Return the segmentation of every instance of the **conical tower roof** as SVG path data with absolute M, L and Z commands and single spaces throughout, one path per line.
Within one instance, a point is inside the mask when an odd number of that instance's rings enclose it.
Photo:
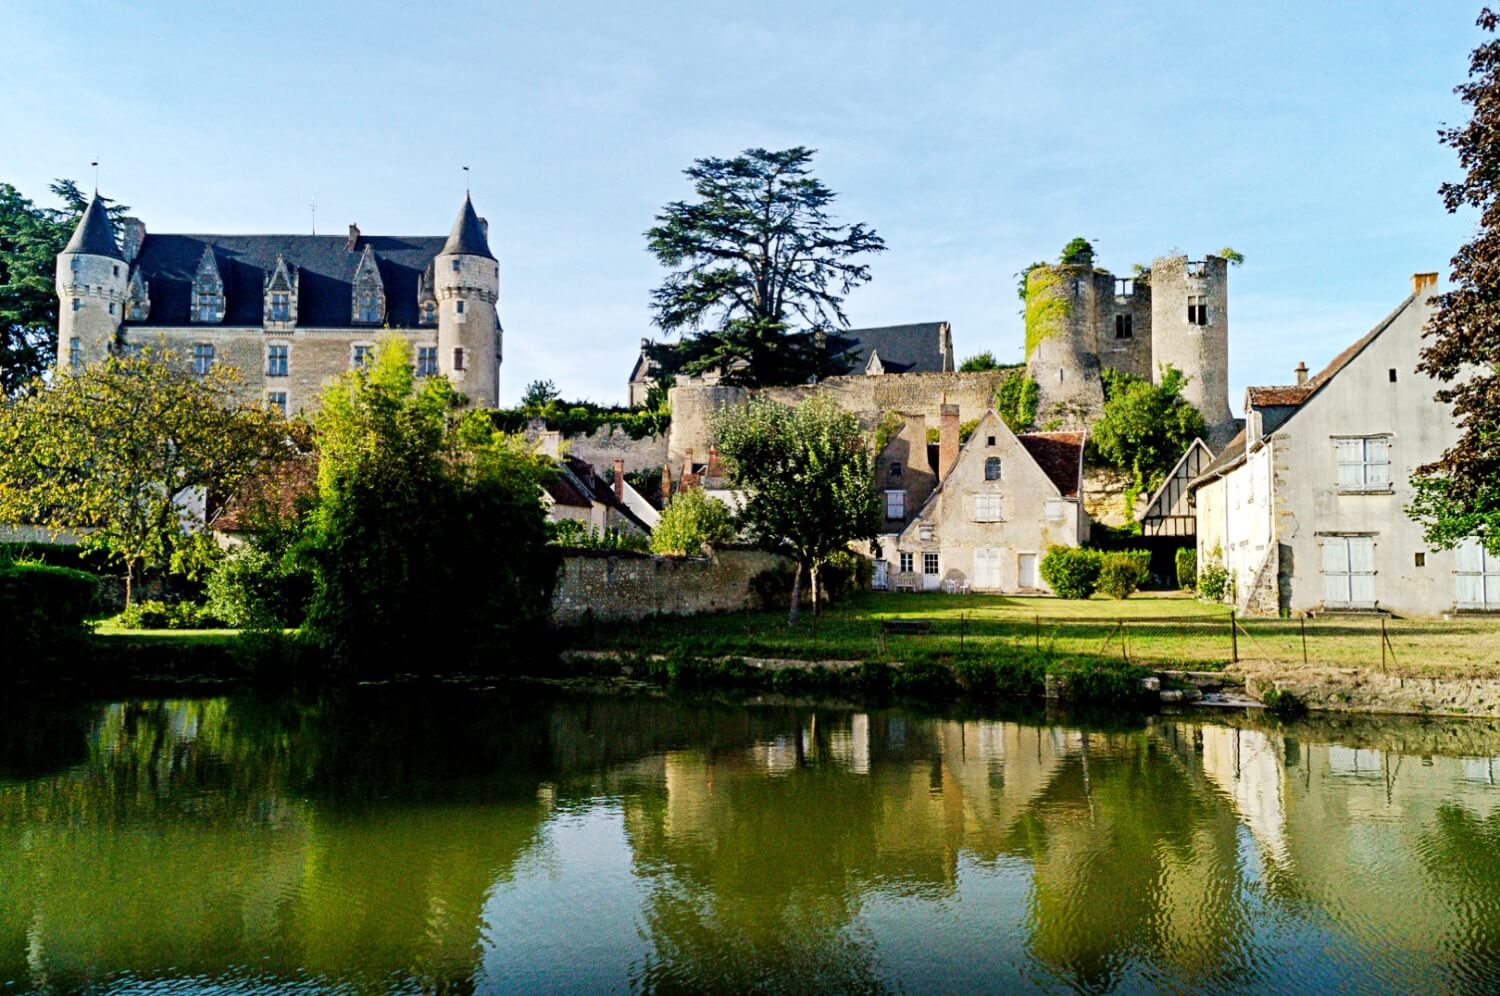
M 472 204 L 470 197 L 466 194 L 465 200 L 442 250 L 442 255 L 472 255 L 495 259 L 489 248 L 484 228 Z
M 124 261 L 118 247 L 113 227 L 102 199 L 95 191 L 63 253 L 81 253 L 107 257 Z

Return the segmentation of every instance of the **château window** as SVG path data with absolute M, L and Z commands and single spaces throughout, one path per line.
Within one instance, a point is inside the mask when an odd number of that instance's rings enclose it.
M 1204 295 L 1188 295 L 1188 323 L 1192 325 L 1203 326 L 1208 325 L 1208 308 Z
M 358 344 L 353 347 L 353 352 L 352 363 L 355 368 L 368 368 L 373 357 L 373 347 L 365 344 Z
M 267 393 L 267 406 L 278 411 L 282 416 L 286 416 L 288 412 L 288 406 L 287 393 L 282 391 L 276 391 Z
M 194 314 L 195 320 L 203 322 L 213 322 L 218 320 L 219 296 L 211 291 L 200 291 L 196 296 Z
M 935 576 L 939 574 L 939 555 L 936 553 L 927 552 L 923 554 L 923 571 L 924 575 Z
M 367 295 L 359 298 L 357 321 L 364 323 L 376 323 L 381 320 L 379 296 Z
M 73 298 L 71 301 L 71 307 L 74 312 L 81 311 L 82 303 L 80 298 Z
M 430 301 L 423 304 L 423 314 L 422 321 L 427 324 L 432 324 L 436 322 L 436 303 Z
M 267 351 L 267 365 L 266 374 L 270 377 L 284 377 L 288 375 L 289 346 L 283 344 L 270 344 Z
M 986 444 L 989 447 L 994 447 L 996 444 L 996 436 L 990 435 L 985 438 L 987 439 Z
M 986 459 L 985 464 L 985 481 L 995 481 L 1001 479 L 1002 466 L 1000 458 L 996 457 L 991 457 Z
M 455 272 L 460 272 L 462 268 L 462 259 L 455 257 L 452 261 L 452 270 Z
M 113 276 L 118 277 L 119 275 L 119 266 L 116 264 L 112 266 Z
M 463 314 L 465 311 L 465 302 L 462 300 L 457 300 L 456 303 L 456 312 L 459 314 Z
M 893 520 L 899 520 L 904 518 L 905 492 L 900 490 L 889 490 L 885 492 L 886 507 L 885 518 Z
M 80 270 L 81 260 L 75 256 L 70 261 L 70 267 L 72 271 L 76 272 Z
M 111 315 L 115 314 L 115 302 L 109 302 L 108 306 L 108 310 Z
M 73 369 L 78 369 L 82 367 L 81 340 L 79 337 L 72 337 L 69 341 L 69 366 Z
M 131 302 L 129 308 L 129 319 L 132 321 L 144 321 L 146 317 L 146 310 L 143 302 L 137 300 Z
M 914 555 L 910 552 L 901 552 L 898 554 L 899 562 L 899 571 L 902 573 L 912 573 L 914 569 Z
M 898 480 L 902 478 L 903 471 L 902 463 L 894 461 L 890 464 L 888 474 L 889 478 Z
M 1388 492 L 1392 490 L 1390 451 L 1390 438 L 1385 436 L 1335 438 L 1338 469 L 1338 488 L 1340 492 Z
M 271 321 L 284 322 L 290 321 L 290 294 L 286 292 L 272 292 L 271 297 Z
M 464 349 L 460 347 L 453 350 L 453 370 L 460 371 L 464 370 Z
M 1119 314 L 1115 316 L 1115 339 L 1128 339 L 1133 338 L 1133 316 L 1129 314 Z
M 210 343 L 196 343 L 193 348 L 193 363 L 194 373 L 200 376 L 206 375 L 212 366 L 215 358 L 215 347 Z
M 417 350 L 416 376 L 432 376 L 437 374 L 437 346 L 419 346 Z
M 1001 521 L 1001 495 L 975 495 L 975 503 L 974 522 L 996 522 Z

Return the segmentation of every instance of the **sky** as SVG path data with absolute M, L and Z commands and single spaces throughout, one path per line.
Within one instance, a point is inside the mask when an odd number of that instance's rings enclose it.
M 1247 258 L 1230 276 L 1230 398 L 1238 413 L 1245 384 L 1288 383 L 1300 359 L 1315 371 L 1399 304 L 1415 271 L 1445 271 L 1474 219 L 1445 214 L 1436 188 L 1459 173 L 1436 129 L 1467 117 L 1453 93 L 1481 36 L 1475 3 L 1087 3 L 677 2 L 259 3 L 251 5 L 0 0 L 0 30 L 8 65 L 0 81 L 0 180 L 45 203 L 53 177 L 88 180 L 99 159 L 101 192 L 130 205 L 152 232 L 310 232 L 343 232 L 353 222 L 368 234 L 446 234 L 464 195 L 464 165 L 501 267 L 502 403 L 513 403 L 532 379 L 553 379 L 566 397 L 621 403 L 641 337 L 651 335 L 649 294 L 666 273 L 646 251 L 644 233 L 664 204 L 691 193 L 682 172 L 695 158 L 801 144 L 818 150 L 813 169 L 837 193 L 836 216 L 874 226 L 889 248 L 872 261 L 873 280 L 846 301 L 853 326 L 948 320 L 959 357 L 990 349 L 1004 363 L 1023 358 L 1015 273 L 1080 235 L 1095 241 L 1098 264 L 1120 273 L 1175 249 L 1196 257 L 1229 245 Z

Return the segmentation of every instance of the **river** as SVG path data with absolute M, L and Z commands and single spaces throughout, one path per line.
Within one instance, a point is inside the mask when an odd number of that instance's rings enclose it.
M 220 992 L 890 990 L 1450 991 L 1500 988 L 1500 726 L 1480 722 L 1310 721 L 1282 726 L 1253 717 L 1192 714 L 1082 721 L 1037 713 L 997 716 L 807 704 L 596 696 L 558 691 L 384 686 L 308 694 L 82 703 L 10 699 L 0 707 L 0 991 Z

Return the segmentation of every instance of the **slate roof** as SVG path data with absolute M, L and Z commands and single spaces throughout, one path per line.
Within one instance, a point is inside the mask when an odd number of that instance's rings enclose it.
M 474 255 L 494 259 L 489 247 L 483 226 L 474 209 L 470 197 L 466 194 L 465 202 L 461 208 L 442 250 L 442 254 L 455 254 Z
M 192 282 L 206 247 L 211 248 L 224 284 L 227 312 L 219 326 L 263 326 L 264 276 L 273 271 L 279 254 L 299 270 L 297 322 L 301 328 L 371 328 L 353 323 L 352 280 L 365 246 L 373 248 L 387 299 L 387 321 L 392 328 L 409 328 L 419 325 L 418 284 L 424 270 L 445 245 L 442 236 L 360 236 L 354 250 L 349 249 L 346 235 L 184 235 L 147 233 L 136 263 L 150 284 L 151 309 L 146 321 L 132 324 L 149 327 L 200 325 L 211 329 L 215 324 L 189 322 Z
M 88 204 L 63 253 L 81 253 L 102 256 L 123 261 L 123 256 L 118 247 L 113 227 L 102 200 L 96 192 Z
M 1085 438 L 1085 434 L 1081 432 L 1035 432 L 1016 435 L 1018 440 L 1065 497 L 1077 498 L 1080 491 L 1081 462 Z
M 591 464 L 573 457 L 566 457 L 565 462 L 569 471 L 590 491 L 593 501 L 615 509 L 647 533 L 651 533 L 651 528 L 640 519 L 638 515 L 622 502 L 617 501 L 612 485 L 596 474 Z
M 573 507 L 590 508 L 592 503 L 572 482 L 570 478 L 562 474 L 552 476 L 545 488 L 556 504 Z
M 926 372 L 941 372 L 945 370 L 943 352 L 941 348 L 946 321 L 844 330 L 831 334 L 828 341 L 830 351 L 842 352 L 849 351 L 852 364 L 850 373 L 862 374 L 872 352 L 877 352 L 886 373 Z

